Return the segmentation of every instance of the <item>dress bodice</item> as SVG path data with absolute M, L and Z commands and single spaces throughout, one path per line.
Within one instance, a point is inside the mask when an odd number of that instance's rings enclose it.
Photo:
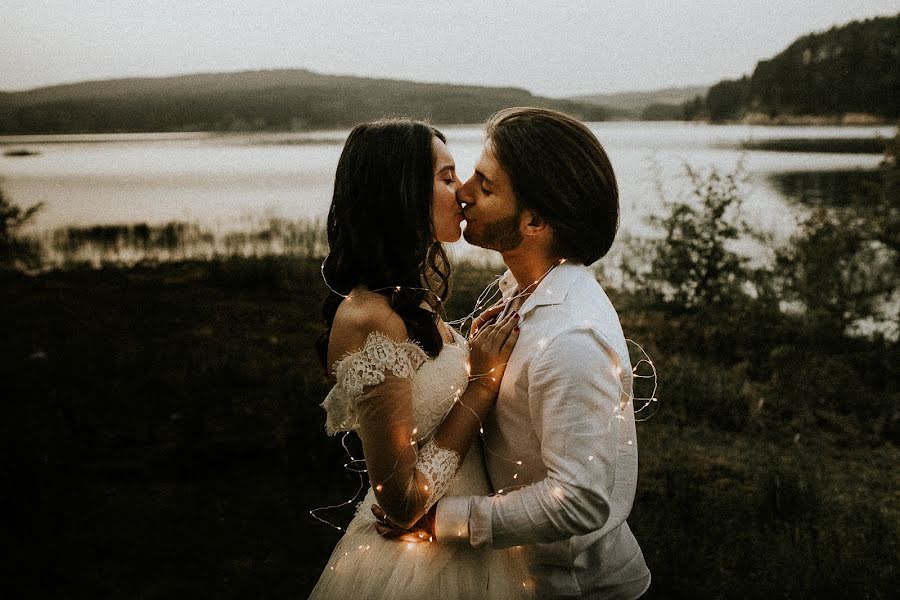
M 413 341 L 398 343 L 377 331 L 370 333 L 362 349 L 345 355 L 335 363 L 334 372 L 336 383 L 321 405 L 327 411 L 326 430 L 331 435 L 344 431 L 352 431 L 359 427 L 357 407 L 366 386 L 376 385 L 384 380 L 386 374 L 411 378 L 412 398 L 418 440 L 426 440 L 432 437 L 436 429 L 452 406 L 455 398 L 465 391 L 468 380 L 467 362 L 468 346 L 466 339 L 452 329 L 455 343 L 446 343 L 436 357 L 431 358 Z

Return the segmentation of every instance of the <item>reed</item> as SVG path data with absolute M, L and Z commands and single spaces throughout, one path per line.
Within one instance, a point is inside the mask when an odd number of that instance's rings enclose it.
M 210 260 L 229 257 L 262 258 L 270 256 L 286 256 L 302 258 L 324 257 L 328 249 L 322 219 L 307 219 L 293 220 L 272 218 L 257 224 L 246 230 L 237 230 L 218 233 L 194 223 L 174 222 L 153 225 L 145 223 L 63 227 L 47 234 L 31 237 L 32 242 L 40 249 L 41 259 L 38 269 L 87 267 L 96 268 L 106 265 L 129 266 L 144 263 L 154 264 L 190 260 Z

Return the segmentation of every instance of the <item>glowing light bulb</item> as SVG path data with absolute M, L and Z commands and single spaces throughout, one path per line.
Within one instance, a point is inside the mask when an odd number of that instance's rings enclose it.
M 375 488 L 377 492 L 381 492 L 383 489 L 383 485 L 381 484 L 377 484 Z

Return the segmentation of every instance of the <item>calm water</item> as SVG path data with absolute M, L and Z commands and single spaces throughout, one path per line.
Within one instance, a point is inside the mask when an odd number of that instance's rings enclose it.
M 217 232 L 249 228 L 271 217 L 292 219 L 322 217 L 327 212 L 334 172 L 347 130 L 296 134 L 142 134 L 0 137 L 0 151 L 28 148 L 41 154 L 27 157 L 0 156 L 0 176 L 5 194 L 20 205 L 46 203 L 34 226 L 40 232 L 65 226 L 146 222 L 190 221 Z M 622 231 L 639 237 L 650 233 L 644 218 L 662 211 L 660 192 L 672 199 L 685 194 L 684 166 L 733 170 L 740 162 L 747 176 L 745 214 L 754 225 L 783 237 L 792 231 L 800 205 L 789 198 L 796 190 L 785 182 L 784 174 L 834 172 L 875 169 L 881 159 L 880 155 L 772 152 L 740 149 L 740 142 L 790 138 L 830 138 L 893 137 L 895 127 L 802 127 L 718 126 L 684 123 L 627 123 L 591 123 L 591 127 L 606 148 L 619 178 L 622 212 Z M 443 127 L 463 180 L 471 173 L 482 146 L 481 126 Z

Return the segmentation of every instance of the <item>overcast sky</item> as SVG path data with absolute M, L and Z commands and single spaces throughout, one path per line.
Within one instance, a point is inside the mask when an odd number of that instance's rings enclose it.
M 0 0 L 0 89 L 8 91 L 89 79 L 297 67 L 323 72 L 428 81 L 517 86 L 542 95 L 559 96 L 710 83 L 751 73 L 757 61 L 778 53 L 800 35 L 857 19 L 900 13 L 900 0 L 816 0 L 570 1 L 454 0 L 431 1 L 333 0 L 313 1 L 207 0 L 183 1 L 127 0 Z

